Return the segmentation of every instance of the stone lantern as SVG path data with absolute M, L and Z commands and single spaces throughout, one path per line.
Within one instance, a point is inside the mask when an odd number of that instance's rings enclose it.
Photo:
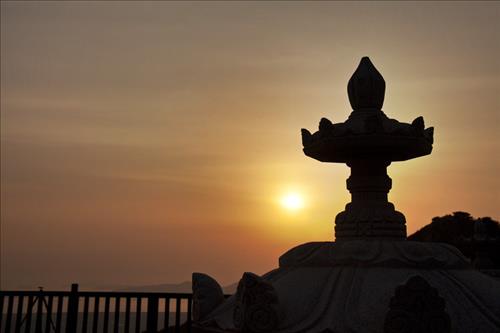
M 321 119 L 318 131 L 312 135 L 307 129 L 301 129 L 305 155 L 323 162 L 346 163 L 351 169 L 351 175 L 347 181 L 347 187 L 352 195 L 352 202 L 347 205 L 345 210 L 337 215 L 335 228 L 336 240 L 367 238 L 388 239 L 406 239 L 405 217 L 386 199 L 392 183 L 385 169 L 394 161 L 403 161 L 430 154 L 432 150 L 433 136 L 433 127 L 425 129 L 423 118 L 418 116 L 411 124 L 401 123 L 396 120 L 388 118 L 381 109 L 383 104 L 385 91 L 385 81 L 368 57 L 364 57 L 348 83 L 348 95 L 353 111 L 344 123 L 333 124 L 326 118 Z
M 244 272 L 235 295 L 225 300 L 220 285 L 207 274 L 193 273 L 194 332 L 292 333 L 307 332 L 313 333 L 370 332 L 400 333 L 500 332 L 500 281 L 473 269 L 470 262 L 454 247 L 439 243 L 425 243 L 406 241 L 405 216 L 394 209 L 387 196 L 392 184 L 386 170 L 391 162 L 403 161 L 431 154 L 433 141 L 433 127 L 425 129 L 423 118 L 418 116 L 411 124 L 388 118 L 382 111 L 386 82 L 368 58 L 364 56 L 348 83 L 348 95 L 353 111 L 345 122 L 333 123 L 327 119 L 321 119 L 318 131 L 312 134 L 308 130 L 302 129 L 303 152 L 308 156 L 322 162 L 344 163 L 352 169 L 346 185 L 353 198 L 335 218 L 335 242 L 311 242 L 297 246 L 280 257 L 278 268 L 262 276 Z

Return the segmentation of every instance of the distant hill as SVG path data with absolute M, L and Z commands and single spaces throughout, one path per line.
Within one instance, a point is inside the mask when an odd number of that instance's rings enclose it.
M 186 281 L 181 283 L 175 284 L 163 284 L 140 286 L 136 286 L 124 287 L 114 290 L 117 291 L 143 292 L 160 292 L 183 293 L 192 293 L 192 288 L 191 281 Z M 234 283 L 223 287 L 222 288 L 225 294 L 232 294 L 236 292 L 237 284 L 238 283 Z
M 225 294 L 235 294 L 237 289 L 238 283 L 239 282 L 235 282 L 235 283 L 225 286 L 222 287 L 223 290 Z
M 158 284 L 154 285 L 136 286 L 124 287 L 114 290 L 117 291 L 126 291 L 149 292 L 161 292 L 184 293 L 191 293 L 191 281 L 186 281 L 181 283 L 175 284 Z
M 478 250 L 478 244 L 474 238 L 475 224 L 481 221 L 487 235 L 490 240 L 486 246 L 485 250 L 488 254 L 491 261 L 498 267 L 500 267 L 500 226 L 499 222 L 494 220 L 489 217 L 473 218 L 469 213 L 463 212 L 455 212 L 451 215 L 447 215 L 440 217 L 434 217 L 431 223 L 425 226 L 413 234 L 409 236 L 407 240 L 427 242 L 440 242 L 449 244 L 456 247 L 467 257 L 473 261 Z

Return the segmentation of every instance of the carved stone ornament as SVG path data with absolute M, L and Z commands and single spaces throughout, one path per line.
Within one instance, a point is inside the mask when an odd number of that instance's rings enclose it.
M 439 296 L 437 290 L 429 285 L 426 280 L 419 276 L 414 276 L 408 280 L 406 284 L 396 288 L 395 296 L 390 299 L 390 309 L 386 316 L 384 326 L 384 333 L 447 333 L 451 332 L 450 318 L 445 309 L 445 300 Z
M 387 117 L 382 110 L 385 91 L 385 80 L 368 58 L 364 56 L 348 83 L 348 95 L 353 110 L 346 122 L 334 123 L 325 118 L 320 119 L 319 130 L 312 134 L 307 129 L 301 129 L 304 154 L 322 162 L 345 163 L 351 168 L 351 175 L 347 181 L 347 187 L 352 196 L 352 201 L 347 205 L 345 210 L 337 215 L 335 223 L 335 235 L 337 241 L 355 239 L 375 238 L 380 239 L 406 239 L 405 217 L 388 200 L 387 195 L 393 184 L 387 173 L 387 168 L 392 162 L 403 161 L 431 154 L 433 142 L 433 126 L 426 129 L 423 117 L 418 117 L 410 123 L 404 123 Z
M 206 274 L 200 273 L 192 273 L 193 307 L 193 319 L 196 323 L 202 320 L 211 312 L 225 300 L 224 295 L 221 287 L 215 279 Z
M 276 292 L 271 284 L 255 274 L 246 272 L 243 276 L 238 285 L 236 296 L 236 302 L 233 313 L 234 326 L 242 332 L 249 333 L 258 333 L 273 332 L 277 331 L 282 314 L 279 308 L 278 299 Z

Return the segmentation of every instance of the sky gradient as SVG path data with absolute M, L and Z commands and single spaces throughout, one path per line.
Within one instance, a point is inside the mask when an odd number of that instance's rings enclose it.
M 68 289 L 71 282 L 78 282 L 84 289 L 188 281 L 193 270 L 209 273 L 225 285 L 237 281 L 245 270 L 261 274 L 277 266 L 279 256 L 291 247 L 308 241 L 333 240 L 333 219 L 350 199 L 344 183 L 350 172 L 346 165 L 320 163 L 303 155 L 299 128 L 316 129 L 322 116 L 336 122 L 344 121 L 351 111 L 346 92 L 347 82 L 362 56 L 368 55 L 386 80 L 385 114 L 406 123 L 422 115 L 427 126 L 435 126 L 434 150 L 430 156 L 390 165 L 388 172 L 394 183 L 388 199 L 406 216 L 409 234 L 428 223 L 432 217 L 462 210 L 477 216 L 500 217 L 499 151 L 500 109 L 500 4 L 493 2 L 387 3 L 219 2 L 209 3 L 143 2 L 1 2 L 1 184 L 0 287 L 5 289 L 45 287 Z M 292 190 L 304 196 L 304 208 L 293 213 L 282 208 L 280 198 Z

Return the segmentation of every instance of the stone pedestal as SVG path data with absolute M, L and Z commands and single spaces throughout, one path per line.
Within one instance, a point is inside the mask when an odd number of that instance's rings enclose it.
M 390 162 L 373 159 L 368 159 L 364 160 L 355 160 L 348 163 L 348 165 L 351 169 L 351 174 L 347 181 L 347 188 L 350 192 L 352 196 L 352 201 L 347 205 L 345 210 L 337 215 L 335 221 L 335 233 L 337 241 L 352 239 L 366 238 L 389 239 L 406 239 L 406 233 L 405 218 L 403 214 L 395 210 L 393 204 L 389 202 L 387 197 L 392 185 L 392 180 L 387 174 L 386 169 Z

